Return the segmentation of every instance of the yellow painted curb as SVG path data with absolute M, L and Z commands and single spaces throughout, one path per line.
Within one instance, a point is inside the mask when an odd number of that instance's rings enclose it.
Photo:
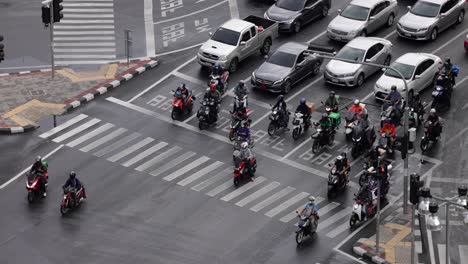
M 25 126 L 31 124 L 36 124 L 30 120 L 27 119 L 18 115 L 14 115 L 10 117 L 10 121 L 11 120 L 20 125 L 21 126 Z
M 101 66 L 99 70 L 95 71 L 88 71 L 76 72 L 70 68 L 66 68 L 56 71 L 58 73 L 74 82 L 89 81 L 100 80 L 111 79 L 115 78 L 116 72 L 117 74 L 118 64 L 108 64 Z
M 0 115 L 1 118 L 8 118 L 20 125 L 25 126 L 29 124 L 33 125 L 37 125 L 33 121 L 21 115 L 24 112 L 28 110 L 33 107 L 38 107 L 50 109 L 64 109 L 65 105 L 63 104 L 45 103 L 35 99 L 34 99 L 30 101 L 17 107 L 10 111 L 2 115 Z M 58 113 L 56 114 L 62 114 L 60 113 L 56 112 Z

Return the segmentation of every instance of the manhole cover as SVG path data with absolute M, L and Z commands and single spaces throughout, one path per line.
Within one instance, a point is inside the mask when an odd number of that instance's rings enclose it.
M 34 96 L 39 96 L 44 95 L 46 94 L 44 90 L 32 90 L 31 89 L 30 94 Z

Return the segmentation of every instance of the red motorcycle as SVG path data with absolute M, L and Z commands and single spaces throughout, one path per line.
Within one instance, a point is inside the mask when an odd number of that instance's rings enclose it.
M 193 107 L 193 101 L 195 100 L 195 96 L 193 96 L 191 91 L 188 92 L 188 96 L 187 96 L 185 104 L 184 103 L 184 99 L 182 93 L 179 91 L 173 91 L 174 97 L 173 95 L 172 106 L 173 108 L 171 114 L 171 118 L 174 120 L 178 120 L 183 115 L 192 111 Z
M 43 191 L 41 187 L 40 180 L 43 176 L 43 180 L 47 183 L 45 183 L 46 187 L 44 188 L 48 188 L 47 187 L 48 172 L 47 171 L 43 173 L 41 172 L 35 172 L 26 174 L 26 188 L 28 192 L 28 194 L 27 198 L 29 203 L 30 203 L 34 202 L 35 198 L 39 197 L 43 197 Z
M 85 192 L 84 186 L 82 186 L 80 190 L 76 191 L 76 205 L 72 197 L 73 188 L 70 187 L 64 188 L 64 194 L 63 199 L 60 205 L 60 211 L 62 215 L 64 215 L 70 210 L 77 208 L 86 197 Z
M 239 165 L 234 168 L 234 177 L 233 182 L 234 180 L 234 184 L 237 188 L 240 184 L 240 183 L 246 180 L 252 180 L 256 171 L 257 163 L 256 164 L 256 159 L 255 157 L 250 160 L 251 164 L 251 172 L 250 174 L 246 167 L 246 160 L 240 161 Z

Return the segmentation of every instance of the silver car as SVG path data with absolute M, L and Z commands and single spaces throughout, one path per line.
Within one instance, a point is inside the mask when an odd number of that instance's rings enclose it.
M 358 36 L 366 36 L 383 26 L 393 26 L 394 20 L 398 13 L 397 2 L 396 0 L 354 0 L 343 10 L 338 9 L 339 15 L 332 20 L 328 26 L 327 31 L 327 35 L 330 39 L 347 42 Z
M 400 18 L 399 22 L 397 24 L 397 31 L 399 36 L 412 39 L 421 40 L 435 40 L 440 32 L 457 23 L 459 24 L 463 22 L 465 11 L 465 0 L 424 0 L 422 1 L 417 1 L 413 7 L 408 6 L 409 12 Z
M 392 43 L 386 39 L 373 37 L 359 37 L 352 40 L 337 53 L 335 57 L 350 60 L 361 62 L 365 62 L 377 64 L 390 65 L 391 59 Z M 336 60 L 332 60 L 325 66 L 324 77 L 325 81 L 332 84 L 343 86 L 361 86 L 364 82 L 365 78 L 369 77 L 381 68 L 366 65 L 350 63 Z

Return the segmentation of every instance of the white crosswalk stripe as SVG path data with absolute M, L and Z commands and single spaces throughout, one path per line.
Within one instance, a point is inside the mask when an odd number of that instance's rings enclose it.
M 222 166 L 224 163 L 219 161 L 215 161 L 217 162 L 211 164 L 199 171 L 198 171 L 190 176 L 178 182 L 177 184 L 181 186 L 185 186 L 202 177 L 214 170 Z
M 280 186 L 280 183 L 275 181 L 265 186 L 264 187 L 248 196 L 236 203 L 237 206 L 242 207 L 256 199 L 262 196 Z
M 107 160 L 113 162 L 115 162 L 128 155 L 134 152 L 150 143 L 154 141 L 154 139 L 147 137 L 147 138 L 128 148 L 127 148 L 121 152 L 118 153 L 113 156 L 108 158 Z
M 281 222 L 285 222 L 286 223 L 292 220 L 297 217 L 297 213 L 296 211 L 302 208 L 297 208 L 291 212 L 280 219 Z M 320 196 L 315 198 L 315 202 L 318 206 L 324 199 L 324 198 Z
M 309 197 L 309 193 L 305 192 L 302 192 L 298 194 L 289 199 L 276 207 L 264 214 L 269 217 L 273 217 L 295 204 L 299 202 L 304 200 L 308 195 Z
M 133 132 L 133 133 L 117 141 L 110 145 L 105 147 L 94 153 L 95 156 L 100 157 L 101 157 L 125 145 L 136 139 L 141 136 L 141 134 L 137 132 Z
M 458 245 L 460 256 L 460 263 L 468 263 L 468 245 Z
M 69 127 L 75 124 L 88 117 L 88 116 L 84 114 L 81 114 L 77 116 L 56 127 L 40 135 L 38 136 L 42 138 L 47 138 Z
M 200 191 L 217 182 L 218 181 L 219 181 L 227 176 L 231 176 L 232 170 L 231 168 L 226 168 L 226 169 L 222 171 L 210 178 L 192 187 L 191 189 L 199 192 Z
M 127 129 L 123 128 L 119 128 L 111 133 L 79 149 L 83 152 L 88 152 L 94 149 L 111 140 L 119 136 L 127 131 Z
M 177 166 L 181 163 L 195 155 L 197 154 L 194 152 L 189 151 L 189 152 L 184 153 L 180 156 L 172 160 L 171 161 L 170 163 L 166 163 L 166 164 L 151 172 L 150 173 L 151 175 L 156 177 L 163 173 L 164 173 L 173 168 Z
M 183 148 L 176 146 L 173 147 L 159 154 L 141 165 L 134 169 L 138 171 L 143 171 L 149 168 L 162 161 L 181 150 Z
M 194 161 L 193 161 L 185 166 L 174 172 L 163 178 L 163 179 L 167 181 L 171 181 L 177 178 L 191 170 L 201 165 L 207 161 L 209 160 L 209 158 L 205 156 L 203 156 Z
M 326 219 L 326 221 L 321 221 L 317 230 L 319 232 L 325 229 L 336 222 L 345 217 L 350 215 L 352 210 L 350 209 L 352 208 L 346 208 Z
M 294 188 L 289 186 L 272 195 L 266 199 L 250 208 L 251 211 L 257 212 L 270 205 L 276 201 L 287 195 L 296 189 Z
M 59 143 L 67 139 L 96 124 L 100 122 L 100 120 L 96 118 L 93 119 L 87 122 L 60 136 L 52 140 L 53 141 L 57 143 Z
M 127 161 L 123 163 L 122 162 L 122 166 L 127 167 L 131 166 L 139 161 L 161 149 L 168 145 L 168 143 L 164 142 L 160 142 L 155 145 L 144 151 Z
M 74 147 L 82 143 L 87 140 L 91 139 L 91 138 L 96 136 L 108 130 L 113 127 L 114 127 L 114 125 L 109 123 L 106 123 L 93 131 L 82 136 L 67 144 L 65 145 L 69 147 Z
M 116 59 L 115 35 L 114 16 L 114 0 L 104 1 L 86 1 L 64 0 L 62 5 L 64 17 L 59 23 L 54 24 L 54 54 L 57 64 L 100 64 L 106 61 L 111 61 Z M 60 47 L 75 47 L 73 48 L 58 48 Z M 101 48 L 104 46 L 100 43 L 105 43 L 105 48 Z
M 229 193 L 221 198 L 219 199 L 226 202 L 227 202 L 235 198 L 251 189 L 260 184 L 266 180 L 267 179 L 261 176 L 259 177 L 258 177 L 252 182 L 247 183 L 244 185 Z

